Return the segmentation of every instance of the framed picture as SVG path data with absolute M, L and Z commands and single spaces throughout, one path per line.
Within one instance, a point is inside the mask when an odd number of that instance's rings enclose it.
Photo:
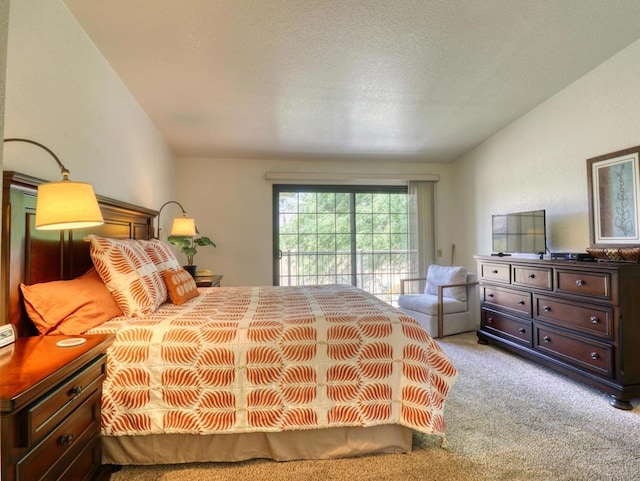
M 590 229 L 591 246 L 596 247 L 612 247 L 635 246 L 640 245 L 640 174 L 639 162 L 640 146 L 586 160 L 587 162 L 589 197 Z

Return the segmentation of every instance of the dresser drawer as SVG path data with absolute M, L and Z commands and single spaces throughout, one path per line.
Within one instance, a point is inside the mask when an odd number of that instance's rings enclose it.
M 483 330 L 496 334 L 502 337 L 517 341 L 528 345 L 532 345 L 532 322 L 523 321 L 498 312 L 482 309 L 481 317 Z
M 55 429 L 47 436 L 29 453 L 16 464 L 17 481 L 35 481 L 43 479 L 58 479 L 61 474 L 94 437 L 100 437 L 100 407 L 101 389 L 98 389 L 89 397 Z
M 26 411 L 25 434 L 27 444 L 32 445 L 45 435 L 100 386 L 104 377 L 106 355 L 101 355 L 84 369 L 68 379 L 32 406 Z
M 495 282 L 507 283 L 508 285 L 511 281 L 511 266 L 508 264 L 496 264 L 482 263 L 480 266 L 480 275 L 481 279 L 494 281 Z
M 497 308 L 505 309 L 515 313 L 529 317 L 532 317 L 532 293 L 485 286 L 482 290 L 483 301 Z
M 541 289 L 552 290 L 553 286 L 553 270 L 550 268 L 536 268 L 521 266 L 513 266 L 512 284 Z
M 576 336 L 537 326 L 535 329 L 534 341 L 536 349 L 568 362 L 577 366 L 582 369 L 585 369 L 607 377 L 613 377 L 613 347 L 606 344 L 580 338 Z
M 556 270 L 557 279 L 556 286 L 556 292 L 561 292 L 586 296 L 594 298 L 608 299 L 612 299 L 611 286 L 611 276 L 607 273 L 588 273 L 560 270 Z
M 614 336 L 612 334 L 613 324 L 613 308 L 602 306 L 583 304 L 579 304 L 542 296 L 537 296 L 534 300 L 534 317 L 539 320 L 551 323 L 600 337 L 610 339 Z

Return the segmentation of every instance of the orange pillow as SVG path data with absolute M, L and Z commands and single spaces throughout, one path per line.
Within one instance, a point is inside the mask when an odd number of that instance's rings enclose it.
M 122 311 L 94 268 L 91 268 L 88 272 L 75 279 L 48 282 L 31 285 L 20 285 L 27 313 L 41 335 L 50 334 L 78 335 L 115 317 L 122 315 Z
M 183 269 L 178 270 L 178 271 L 166 270 L 162 272 L 169 296 L 173 304 L 180 305 L 190 299 L 198 296 L 199 294 L 195 281 L 191 275 Z

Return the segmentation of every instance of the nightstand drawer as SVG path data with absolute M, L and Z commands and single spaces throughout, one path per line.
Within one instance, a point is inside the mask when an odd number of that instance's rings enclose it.
M 569 334 L 562 333 L 549 329 L 537 327 L 535 335 L 535 348 L 539 350 L 560 358 L 584 369 L 609 377 L 613 377 L 613 349 L 611 345 L 583 339 Z
M 68 464 L 64 472 L 58 478 L 59 481 L 87 481 L 87 473 L 95 473 L 100 467 L 102 463 L 102 453 L 101 438 L 96 436 Z
M 104 378 L 106 355 L 101 355 L 84 369 L 64 382 L 26 411 L 25 429 L 26 445 L 32 445 L 45 435 L 79 405 L 100 386 Z
M 55 429 L 39 443 L 36 447 L 16 464 L 17 481 L 35 481 L 43 479 L 58 479 L 61 474 L 94 437 L 99 437 L 100 429 L 100 407 L 101 389 L 98 389 L 89 397 L 69 416 Z

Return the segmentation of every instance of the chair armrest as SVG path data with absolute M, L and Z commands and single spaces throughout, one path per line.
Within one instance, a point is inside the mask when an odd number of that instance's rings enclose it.
M 473 282 L 469 282 L 453 284 L 443 284 L 437 286 L 437 338 L 443 338 L 443 292 L 445 288 L 458 287 L 466 287 L 479 284 L 478 280 Z
M 426 281 L 426 277 L 420 277 L 418 278 L 413 278 L 401 279 L 400 282 L 400 295 L 404 295 L 406 290 L 405 286 L 405 282 L 406 283 L 418 281 Z

